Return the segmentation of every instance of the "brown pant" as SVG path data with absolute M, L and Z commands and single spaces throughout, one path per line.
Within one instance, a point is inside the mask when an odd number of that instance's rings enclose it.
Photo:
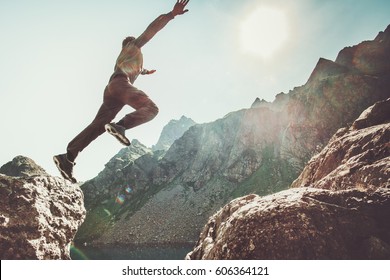
M 117 123 L 128 129 L 135 127 L 151 120 L 158 114 L 158 108 L 143 91 L 139 90 L 131 84 L 125 75 L 120 75 L 111 79 L 104 92 L 103 104 L 101 106 L 95 118 L 89 126 L 88 126 L 69 143 L 67 149 L 67 155 L 69 160 L 74 161 L 78 154 L 80 152 L 105 131 L 104 126 L 112 121 L 125 104 L 134 107 L 135 111 L 127 115 L 120 121 Z

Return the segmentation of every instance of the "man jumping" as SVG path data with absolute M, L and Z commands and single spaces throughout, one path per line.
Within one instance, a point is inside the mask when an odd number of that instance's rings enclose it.
M 104 91 L 103 102 L 95 118 L 89 126 L 88 126 L 69 143 L 67 147 L 67 153 L 54 156 L 53 159 L 62 176 L 73 183 L 77 181 L 73 176 L 73 168 L 75 160 L 79 153 L 100 135 L 106 131 L 115 137 L 124 145 L 129 146 L 130 142 L 125 135 L 125 130 L 135 127 L 151 120 L 158 114 L 158 108 L 149 98 L 144 92 L 133 86 L 133 85 L 139 74 L 143 75 L 152 74 L 156 70 L 147 70 L 143 68 L 143 57 L 141 49 L 147 42 L 171 20 L 176 16 L 189 12 L 185 8 L 190 0 L 177 0 L 172 11 L 166 14 L 161 15 L 152 22 L 147 28 L 138 38 L 132 37 L 126 37 L 122 43 L 122 49 L 116 61 L 114 72 L 110 78 L 109 82 Z M 110 123 L 112 121 L 125 104 L 134 107 L 135 111 L 125 116 L 118 123 Z

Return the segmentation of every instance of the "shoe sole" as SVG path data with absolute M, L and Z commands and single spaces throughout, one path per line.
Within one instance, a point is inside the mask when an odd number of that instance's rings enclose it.
M 120 143 L 126 146 L 130 146 L 130 141 L 125 137 L 116 131 L 111 125 L 107 124 L 105 126 L 105 130 L 110 134 L 114 136 Z
M 53 159 L 54 162 L 61 174 L 63 178 L 64 178 L 69 181 L 73 183 L 74 183 L 78 182 L 73 177 L 69 177 L 67 173 L 60 167 L 60 161 L 56 158 L 58 157 L 54 156 Z

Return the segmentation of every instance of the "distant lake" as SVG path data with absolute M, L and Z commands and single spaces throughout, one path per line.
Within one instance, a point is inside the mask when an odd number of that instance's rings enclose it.
M 110 246 L 103 246 L 95 247 L 79 245 L 77 246 L 71 246 L 71 258 L 74 260 L 146 260 L 183 260 L 187 254 L 194 248 L 194 244 L 175 244 L 173 245 L 154 245 Z

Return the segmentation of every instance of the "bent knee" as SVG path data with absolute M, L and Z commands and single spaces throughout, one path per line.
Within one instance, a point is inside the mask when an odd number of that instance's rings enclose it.
M 152 102 L 150 103 L 145 107 L 148 113 L 149 118 L 150 120 L 156 117 L 159 112 L 159 108 Z
M 153 105 L 151 107 L 151 113 L 155 116 L 153 117 L 157 116 L 158 112 L 159 114 L 159 109 L 153 102 Z

